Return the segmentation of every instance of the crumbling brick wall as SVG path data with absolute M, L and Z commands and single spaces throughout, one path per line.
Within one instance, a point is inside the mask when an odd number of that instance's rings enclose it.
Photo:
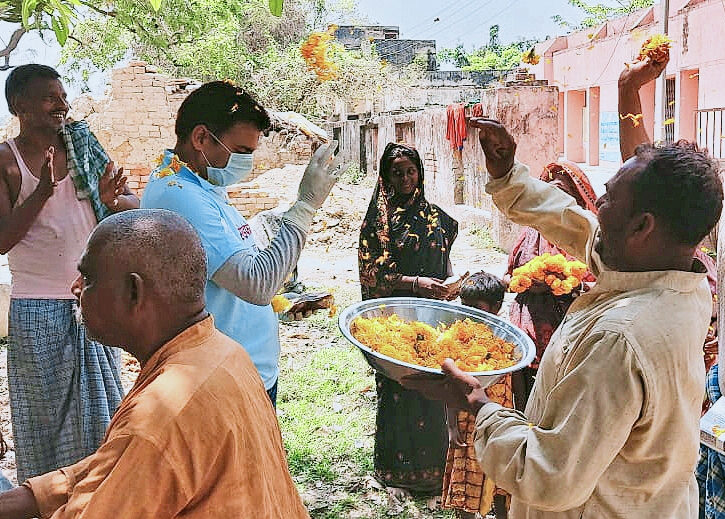
M 74 100 L 70 116 L 75 120 L 85 119 L 117 166 L 123 166 L 130 189 L 140 196 L 147 183 L 149 173 L 156 166 L 158 158 L 164 149 L 173 148 L 175 144 L 175 117 L 181 102 L 201 83 L 188 79 L 172 78 L 159 73 L 157 68 L 142 61 L 133 61 L 126 67 L 111 71 L 111 84 L 107 95 L 100 100 L 84 95 Z M 228 189 L 232 204 L 247 218 L 262 210 L 277 206 L 277 199 L 256 185 L 250 182 L 269 169 L 282 167 L 286 164 L 300 164 L 307 163 L 312 154 L 312 140 L 298 133 L 283 130 L 271 132 L 262 137 L 255 155 L 255 169 L 248 181 Z M 15 118 L 4 128 L 0 128 L 0 140 L 17 135 L 19 128 Z

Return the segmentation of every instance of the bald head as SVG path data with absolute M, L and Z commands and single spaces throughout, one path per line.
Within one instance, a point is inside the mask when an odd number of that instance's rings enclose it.
M 113 269 L 105 275 L 124 275 L 135 272 L 143 279 L 146 285 L 161 302 L 173 307 L 203 301 L 207 273 L 206 257 L 198 234 L 185 219 L 170 211 L 153 209 L 140 209 L 117 213 L 103 220 L 96 228 L 89 239 L 87 257 L 97 264 L 104 263 Z

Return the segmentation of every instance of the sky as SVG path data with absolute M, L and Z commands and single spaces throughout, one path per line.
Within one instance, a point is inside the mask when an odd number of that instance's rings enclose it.
M 454 47 L 461 43 L 467 48 L 478 47 L 488 42 L 489 26 L 499 24 L 502 44 L 521 38 L 535 38 L 540 39 L 565 33 L 563 29 L 553 22 L 551 16 L 558 14 L 571 22 L 579 22 L 582 17 L 581 10 L 573 7 L 565 0 L 364 0 L 358 0 L 358 11 L 368 17 L 371 22 L 383 25 L 395 25 L 400 27 L 401 38 L 416 39 L 436 39 L 438 48 Z M 615 1 L 602 0 L 605 5 L 616 5 Z
M 371 24 L 400 26 L 400 38 L 436 40 L 438 49 L 456 46 L 461 43 L 469 50 L 487 43 L 490 25 L 500 24 L 500 39 L 503 44 L 522 38 L 535 38 L 540 39 L 565 33 L 563 29 L 551 20 L 555 13 L 572 22 L 579 22 L 582 16 L 580 10 L 569 5 L 566 0 L 357 0 L 357 12 Z M 23 37 L 18 48 L 11 56 L 12 63 L 17 64 L 35 62 L 57 67 L 60 57 L 60 51 L 51 34 L 45 42 L 34 32 Z M 90 91 L 95 95 L 102 95 L 104 88 L 104 78 L 96 76 L 92 82 Z M 0 22 L 0 42 L 7 42 L 15 26 Z M 3 95 L 0 104 L 0 125 L 9 116 Z M 71 85 L 66 85 L 71 100 L 80 92 Z M 8 72 L 0 71 L 0 85 L 4 85 Z M 605 5 L 616 5 L 616 0 L 602 0 Z

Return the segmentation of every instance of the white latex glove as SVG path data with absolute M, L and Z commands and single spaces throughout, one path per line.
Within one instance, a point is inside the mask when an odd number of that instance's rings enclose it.
M 299 185 L 298 200 L 306 203 L 315 209 L 319 209 L 323 204 L 342 171 L 341 167 L 342 161 L 340 157 L 334 158 L 334 150 L 337 149 L 338 143 L 334 140 L 329 143 L 324 144 L 318 148 L 312 157 L 304 173 L 301 181 Z

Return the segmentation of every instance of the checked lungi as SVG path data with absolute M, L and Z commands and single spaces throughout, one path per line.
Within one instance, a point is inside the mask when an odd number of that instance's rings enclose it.
M 75 300 L 31 299 L 11 299 L 9 319 L 8 360 L 8 377 L 18 481 L 72 464 L 94 452 L 101 443 L 110 420 L 123 395 L 120 377 L 120 351 L 90 340 L 84 327 L 75 318 L 76 304 Z

